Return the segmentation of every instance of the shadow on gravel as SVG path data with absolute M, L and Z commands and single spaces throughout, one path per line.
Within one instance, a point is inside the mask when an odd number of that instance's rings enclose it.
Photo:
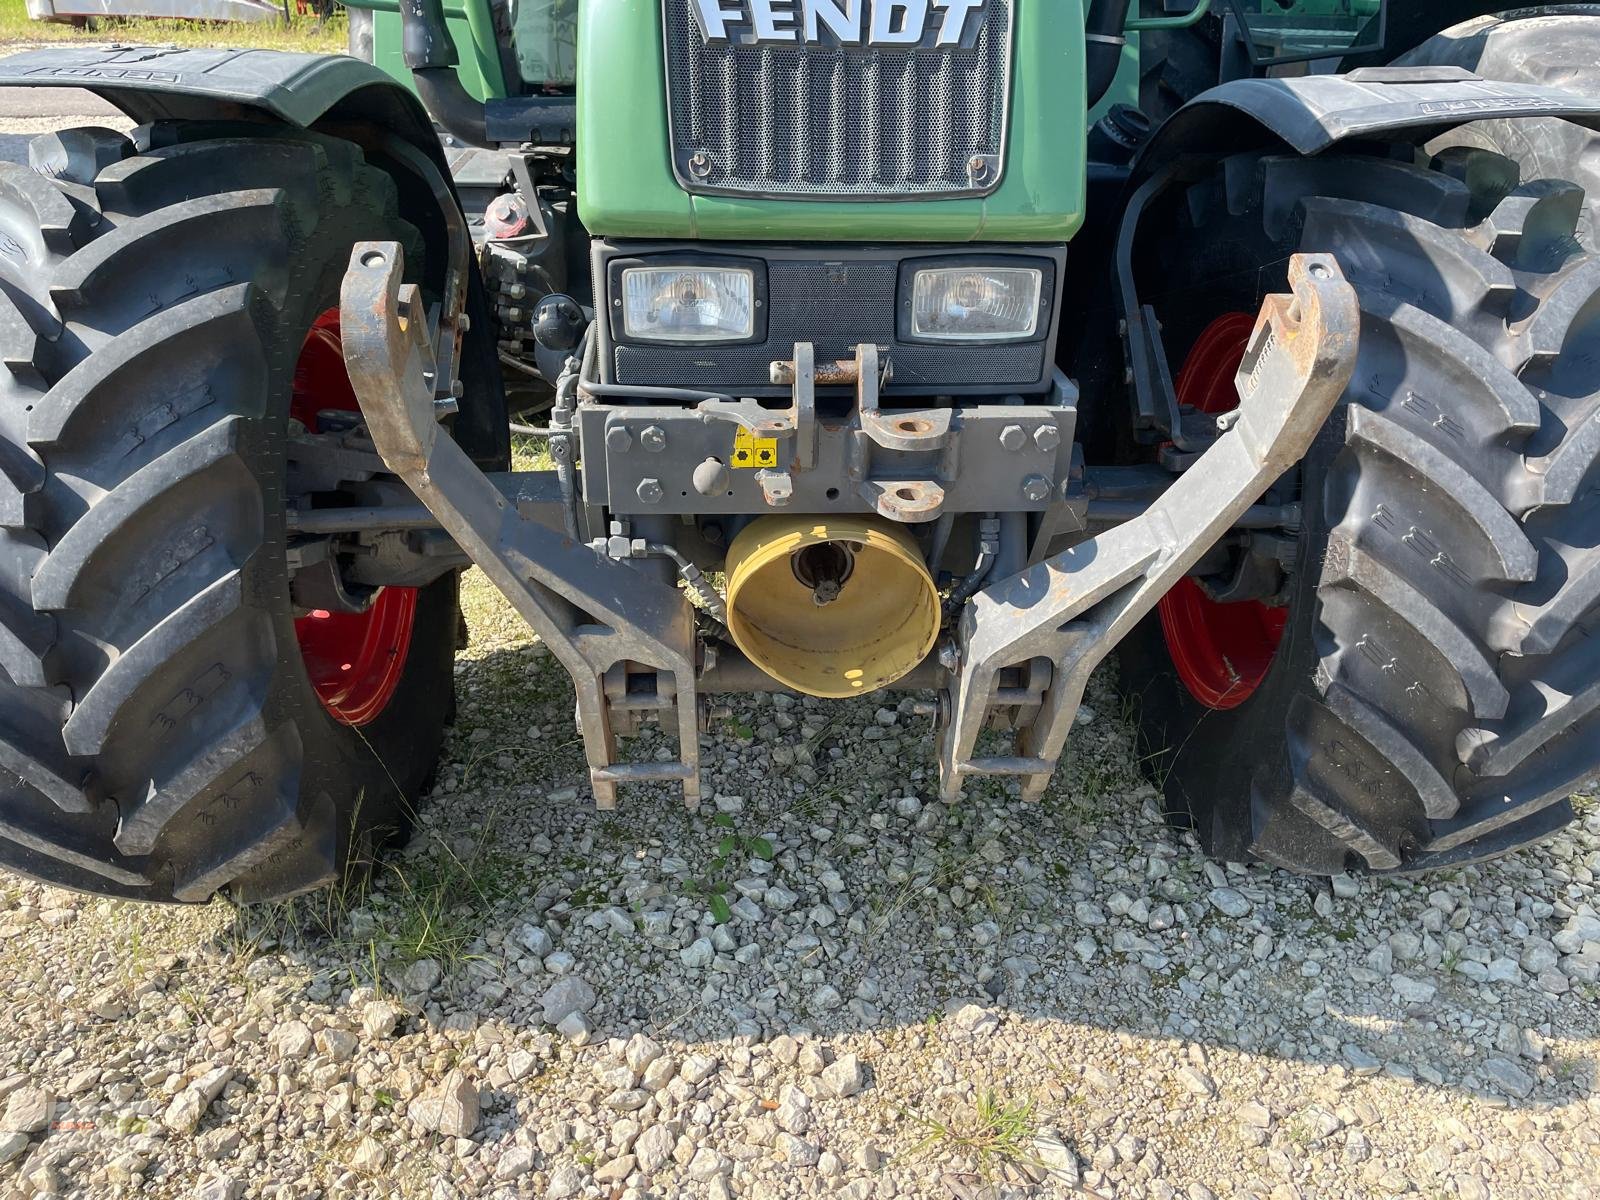
M 483 1025 L 540 1037 L 587 988 L 595 995 L 581 1022 L 598 1039 L 640 1031 L 705 1052 L 782 1033 L 952 1039 L 977 1049 L 1002 1024 L 1097 1031 L 1389 1075 L 1520 1105 L 1577 1099 L 1597 1086 L 1593 1061 L 1562 1058 L 1551 1045 L 1600 1033 L 1594 985 L 1576 979 L 1558 996 L 1535 982 L 1584 890 L 1570 882 L 1597 842 L 1590 829 L 1500 862 L 1417 880 L 1305 880 L 1260 867 L 1216 866 L 1160 821 L 1153 790 L 1139 778 L 1131 725 L 1105 672 L 1090 689 L 1090 712 L 1044 802 L 1027 806 L 994 782 L 949 810 L 935 802 L 934 746 L 928 723 L 873 703 L 752 698 L 703 739 L 707 803 L 693 814 L 668 787 L 634 788 L 614 813 L 592 809 L 565 674 L 539 647 L 523 645 L 459 663 L 460 712 L 432 795 L 406 848 L 377 866 L 371 884 L 238 915 L 227 938 L 310 972 L 312 1000 L 395 999 L 426 1028 L 467 1031 Z M 1023 1047 L 1027 1069 L 1079 1079 L 1088 1065 L 1117 1074 L 1118 1043 L 1099 1040 L 1103 1062 L 1055 1061 L 1065 1043 L 1053 1033 Z M 667 753 L 671 741 L 649 730 L 630 746 L 634 758 Z

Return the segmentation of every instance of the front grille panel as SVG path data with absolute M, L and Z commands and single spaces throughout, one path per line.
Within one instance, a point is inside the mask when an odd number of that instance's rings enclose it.
M 850 48 L 823 46 L 707 45 L 690 10 L 693 0 L 664 0 L 668 86 L 675 170 L 687 190 L 712 193 L 882 199 L 989 194 L 1001 181 L 1011 66 L 1012 0 L 989 0 L 981 30 L 971 48 Z
M 998 346 L 954 346 L 899 342 L 895 323 L 899 261 L 852 261 L 847 264 L 782 259 L 768 262 L 769 306 L 767 342 L 753 345 L 618 345 L 613 347 L 614 383 L 715 388 L 751 395 L 775 394 L 768 377 L 771 360 L 790 357 L 795 342 L 812 341 L 818 361 L 854 358 L 857 344 L 870 343 L 889 348 L 895 372 L 890 391 L 901 393 L 964 387 L 1028 389 L 1045 378 L 1046 352 L 1045 342 Z

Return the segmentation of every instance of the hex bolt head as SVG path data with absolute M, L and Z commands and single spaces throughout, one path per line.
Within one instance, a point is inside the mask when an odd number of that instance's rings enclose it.
M 664 494 L 663 488 L 659 480 L 655 478 L 644 478 L 639 484 L 637 490 L 637 496 L 644 503 L 652 504 L 660 502 Z
M 1027 501 L 1035 503 L 1043 501 L 1049 498 L 1053 491 L 1053 486 L 1050 480 L 1041 475 L 1033 474 L 1025 478 L 1022 484 L 1022 494 Z
M 627 427 L 622 425 L 613 425 L 607 429 L 605 441 L 608 449 L 617 453 L 625 453 L 631 449 L 633 438 Z
M 1038 449 L 1045 452 L 1049 452 L 1058 448 L 1061 442 L 1060 430 L 1056 425 L 1046 424 L 1038 427 L 1034 432 L 1034 442 Z
M 651 425 L 645 428 L 640 435 L 640 444 L 647 452 L 659 452 L 665 449 L 667 442 L 665 431 L 658 426 Z
M 1020 450 L 1027 444 L 1027 433 L 1021 425 L 1012 424 L 1004 427 L 1000 432 L 999 439 L 1003 448 L 1008 451 L 1015 452 Z

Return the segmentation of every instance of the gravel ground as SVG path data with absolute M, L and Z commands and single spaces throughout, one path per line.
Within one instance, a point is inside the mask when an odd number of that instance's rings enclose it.
M 266 909 L 156 909 L 88 899 L 11 880 L 0 883 L 0 1034 L 0 1194 L 270 1196 L 900 1196 L 1592 1197 L 1600 1187 L 1599 809 L 1586 802 L 1580 827 L 1543 847 L 1493 865 L 1420 881 L 1306 881 L 1261 868 L 1214 865 L 1160 823 L 1111 679 L 1098 679 L 1070 757 L 1044 804 L 1026 807 L 996 786 L 949 810 L 932 800 L 932 745 L 925 722 L 867 701 L 836 705 L 782 698 L 740 704 L 707 742 L 709 803 L 693 815 L 666 789 L 631 794 L 617 813 L 596 813 L 585 798 L 565 675 L 475 574 L 465 592 L 472 642 L 457 666 L 463 706 L 432 801 L 411 843 L 369 890 Z
M 901 709 L 770 697 L 738 704 L 706 741 L 708 804 L 691 815 L 669 789 L 636 789 L 613 814 L 588 803 L 565 675 L 475 572 L 464 592 L 472 642 L 457 664 L 462 705 L 435 791 L 409 846 L 366 888 L 264 909 L 153 909 L 85 898 L 0 877 L 0 1196 L 390 1197 L 957 1197 L 1594 1197 L 1600 1190 L 1600 808 L 1589 798 L 1568 834 L 1508 860 L 1421 880 L 1303 880 L 1258 867 L 1212 864 L 1159 820 L 1113 677 L 1097 678 L 1069 756 L 1044 803 L 1025 806 L 992 781 L 951 810 L 935 802 L 931 731 Z

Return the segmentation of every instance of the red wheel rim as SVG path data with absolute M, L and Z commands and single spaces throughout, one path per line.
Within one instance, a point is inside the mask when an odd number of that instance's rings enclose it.
M 390 703 L 404 671 L 411 643 L 417 604 L 417 589 L 382 588 L 367 611 L 357 614 L 316 610 L 295 620 L 296 636 L 308 675 L 321 703 L 332 717 L 349 726 L 363 726 L 378 718 Z M 313 434 L 320 432 L 319 414 L 325 411 L 359 411 L 343 360 L 338 309 L 328 309 L 312 324 L 295 367 L 290 415 Z
M 1274 660 L 1287 620 L 1287 610 L 1257 601 L 1218 604 L 1192 579 L 1183 579 L 1160 601 L 1159 614 L 1166 642 L 1182 683 L 1196 700 L 1210 709 L 1225 710 L 1240 706 L 1260 687 Z M 1203 413 L 1215 414 L 1233 410 L 1238 403 L 1234 380 L 1256 320 L 1248 313 L 1230 313 L 1217 318 L 1201 333 L 1176 379 L 1177 400 Z

